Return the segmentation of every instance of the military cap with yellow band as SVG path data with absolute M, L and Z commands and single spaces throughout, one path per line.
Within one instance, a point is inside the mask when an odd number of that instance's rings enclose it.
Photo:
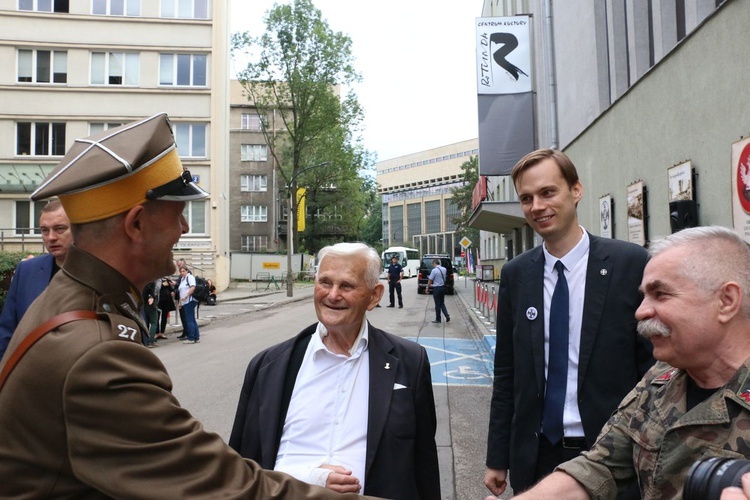
M 191 174 L 183 168 L 176 147 L 172 130 L 166 113 L 160 113 L 145 119 L 103 131 L 85 138 L 77 139 L 57 166 L 31 195 L 32 201 L 55 196 L 59 198 L 71 223 L 85 223 L 105 219 L 126 211 L 149 200 L 186 201 L 208 198 L 208 194 L 193 182 Z

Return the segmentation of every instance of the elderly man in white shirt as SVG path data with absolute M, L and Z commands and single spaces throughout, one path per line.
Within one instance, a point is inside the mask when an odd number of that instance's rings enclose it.
M 436 419 L 429 364 L 425 349 L 418 344 L 375 328 L 366 319 L 366 313 L 376 307 L 383 294 L 383 285 L 379 283 L 381 259 L 375 250 L 361 243 L 339 243 L 319 251 L 320 266 L 316 278 L 314 301 L 318 322 L 308 327 L 295 337 L 259 353 L 248 366 L 229 444 L 245 457 L 258 461 L 263 467 L 284 471 L 300 479 L 341 492 L 353 492 L 397 500 L 440 498 L 438 461 L 435 441 Z

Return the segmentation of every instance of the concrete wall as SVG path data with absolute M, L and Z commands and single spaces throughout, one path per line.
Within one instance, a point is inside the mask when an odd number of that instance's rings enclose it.
M 281 283 L 285 283 L 287 271 L 287 256 L 280 254 L 236 253 L 232 253 L 231 258 L 231 269 L 230 276 L 232 280 L 248 280 L 252 281 L 256 279 L 258 273 L 267 273 Z M 313 259 L 310 255 L 304 254 L 294 254 L 292 257 L 292 269 L 295 276 L 302 271 L 313 271 Z
M 599 233 L 598 198 L 610 192 L 615 200 L 615 238 L 627 240 L 626 189 L 634 181 L 643 180 L 648 190 L 649 217 L 646 222 L 650 238 L 670 233 L 667 168 L 690 159 L 697 173 L 696 189 L 700 224 L 732 226 L 731 187 L 731 144 L 750 133 L 750 97 L 745 84 L 747 55 L 750 51 L 750 37 L 746 36 L 750 18 L 750 0 L 733 0 L 726 3 L 695 32 L 682 41 L 675 49 L 574 140 L 566 150 L 576 164 L 584 186 L 584 196 L 578 208 L 581 223 L 595 234 Z

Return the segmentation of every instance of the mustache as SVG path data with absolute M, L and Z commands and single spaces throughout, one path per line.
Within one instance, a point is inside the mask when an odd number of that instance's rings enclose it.
M 650 319 L 639 321 L 637 327 L 638 334 L 648 339 L 649 339 L 655 336 L 670 337 L 672 332 L 670 328 L 662 322 L 655 318 L 650 318 Z

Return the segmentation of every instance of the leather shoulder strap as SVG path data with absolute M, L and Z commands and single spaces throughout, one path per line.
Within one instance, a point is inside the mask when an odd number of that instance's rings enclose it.
M 6 380 L 17 364 L 27 351 L 39 340 L 49 332 L 61 326 L 70 322 L 85 319 L 98 319 L 98 315 L 95 312 L 86 310 L 76 310 L 63 313 L 52 318 L 37 326 L 17 347 L 10 355 L 0 375 L 0 391 L 2 389 Z

